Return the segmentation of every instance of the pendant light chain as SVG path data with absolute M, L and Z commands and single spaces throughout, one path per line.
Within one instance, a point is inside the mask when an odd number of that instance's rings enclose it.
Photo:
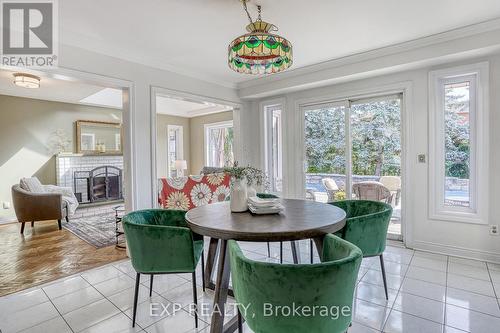
M 247 5 L 247 0 L 242 0 L 243 7 L 246 13 L 250 23 L 254 23 L 253 22 L 252 18 L 248 10 Z M 259 16 L 260 18 L 260 13 Z

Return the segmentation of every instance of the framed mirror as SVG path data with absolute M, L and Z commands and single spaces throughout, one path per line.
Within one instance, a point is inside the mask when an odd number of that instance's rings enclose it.
M 76 122 L 77 144 L 77 153 L 81 153 L 91 155 L 101 155 L 105 154 L 110 155 L 121 155 L 122 153 L 123 140 L 122 135 L 122 127 L 120 123 L 93 121 L 79 120 Z

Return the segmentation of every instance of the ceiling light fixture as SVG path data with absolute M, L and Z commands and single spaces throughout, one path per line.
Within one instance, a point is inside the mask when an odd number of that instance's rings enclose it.
M 261 19 L 261 6 L 257 4 L 258 14 L 257 20 L 253 21 L 247 7 L 248 0 L 240 0 L 250 22 L 246 28 L 248 33 L 238 37 L 231 42 L 228 49 L 228 64 L 230 68 L 239 73 L 250 74 L 270 74 L 284 71 L 292 65 L 292 44 L 286 39 L 278 35 L 271 33 L 279 30 L 276 26 Z
M 15 73 L 13 74 L 14 78 L 14 84 L 21 87 L 26 88 L 34 89 L 35 88 L 39 88 L 40 86 L 40 77 L 31 74 L 23 73 Z

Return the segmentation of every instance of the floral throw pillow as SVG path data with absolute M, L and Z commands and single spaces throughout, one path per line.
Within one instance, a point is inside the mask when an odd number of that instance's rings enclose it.
M 229 197 L 230 175 L 223 173 L 217 173 L 205 175 L 195 175 L 187 177 L 167 178 L 160 179 L 159 186 L 159 202 L 162 207 L 166 209 L 187 210 L 200 206 L 212 203 L 225 201 Z

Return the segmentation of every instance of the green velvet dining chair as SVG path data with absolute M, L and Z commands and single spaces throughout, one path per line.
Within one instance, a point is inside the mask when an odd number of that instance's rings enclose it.
M 295 332 L 336 333 L 345 332 L 351 323 L 354 292 L 357 276 L 362 258 L 362 251 L 354 245 L 336 236 L 329 234 L 325 236 L 322 257 L 324 262 L 315 264 L 282 264 L 254 261 L 245 257 L 235 241 L 229 241 L 230 260 L 233 290 L 238 305 L 239 327 L 241 332 L 242 316 L 246 321 L 254 333 L 286 333 Z M 295 306 L 304 309 L 316 309 L 315 315 L 304 316 L 289 315 L 284 311 L 278 310 L 287 308 L 291 309 Z M 338 316 L 331 313 L 320 313 L 319 308 L 337 311 Z
M 196 268 L 201 257 L 202 265 L 202 276 L 204 273 L 203 236 L 192 233 L 185 221 L 186 211 L 157 209 L 149 209 L 131 212 L 123 217 L 122 221 L 133 268 L 137 271 L 136 278 L 133 311 L 133 328 L 135 324 L 139 287 L 141 274 L 150 275 L 150 297 L 152 294 L 154 274 L 192 273 L 193 301 L 197 308 L 196 273 Z M 198 328 L 198 318 L 195 310 L 195 323 Z
M 387 284 L 383 254 L 386 247 L 387 232 L 392 213 L 392 207 L 384 202 L 364 200 L 346 200 L 328 203 L 346 211 L 346 224 L 344 228 L 335 234 L 361 248 L 364 257 L 368 257 L 379 256 L 386 298 L 388 300 L 388 295 Z

